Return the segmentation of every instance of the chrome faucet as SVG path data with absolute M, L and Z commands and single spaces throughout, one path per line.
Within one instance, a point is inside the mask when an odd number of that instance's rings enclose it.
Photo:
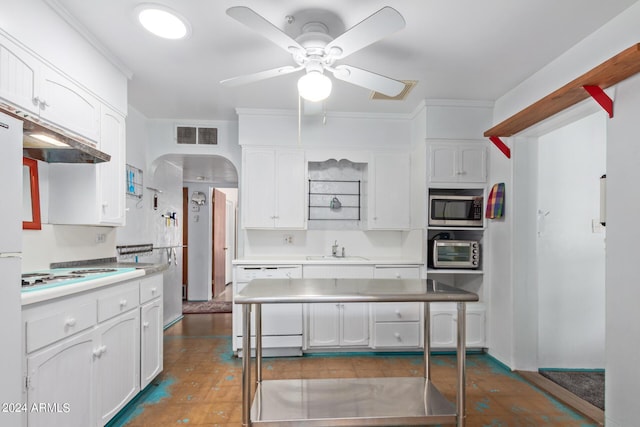
M 332 246 L 332 255 L 333 257 L 337 257 L 338 255 L 338 248 L 337 239 Z

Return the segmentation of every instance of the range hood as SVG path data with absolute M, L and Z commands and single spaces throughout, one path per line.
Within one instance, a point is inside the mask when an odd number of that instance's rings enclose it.
M 44 123 L 34 121 L 31 116 L 22 114 L 18 111 L 5 105 L 0 105 L 0 111 L 18 119 L 23 122 L 23 156 L 50 163 L 80 163 L 91 164 L 107 162 L 111 159 L 110 155 L 96 149 L 93 143 Z

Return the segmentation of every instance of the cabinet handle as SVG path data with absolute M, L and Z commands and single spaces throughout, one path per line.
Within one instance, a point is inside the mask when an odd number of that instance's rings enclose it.
M 156 289 L 155 287 L 151 289 L 151 294 L 154 295 L 155 295 L 157 291 L 157 287 Z
M 143 322 L 143 328 L 148 328 L 149 326 L 149 322 Z
M 93 350 L 93 354 L 94 358 L 99 358 L 101 355 L 101 348 L 99 347 Z
M 127 305 L 127 301 L 126 299 L 122 299 L 120 302 L 120 307 L 123 308 Z
M 401 274 L 400 273 L 396 273 L 396 278 L 399 279 L 401 278 Z
M 67 320 L 66 318 L 65 325 L 67 327 L 72 327 L 76 325 L 76 319 L 74 318 L 68 318 Z
M 105 352 L 106 354 L 107 349 L 106 345 L 102 345 L 100 348 L 100 356 L 102 356 Z
M 402 316 L 401 311 L 397 309 L 396 308 L 395 313 L 398 318 L 401 318 Z
M 396 332 L 394 333 L 394 337 L 395 337 L 397 341 L 401 341 L 401 337 L 400 333 Z

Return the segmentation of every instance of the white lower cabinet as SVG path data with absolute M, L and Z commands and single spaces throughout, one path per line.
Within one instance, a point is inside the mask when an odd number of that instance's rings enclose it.
M 26 401 L 29 427 L 76 426 L 91 426 L 96 425 L 96 415 L 91 389 L 95 383 L 94 376 L 95 366 L 93 352 L 97 349 L 94 330 L 88 330 L 62 342 L 49 346 L 44 350 L 27 356 L 26 360 L 27 378 L 26 382 L 27 390 Z M 52 410 L 39 410 L 41 404 L 52 405 Z
M 435 349 L 438 348 L 454 348 L 457 344 L 457 309 L 455 303 L 431 303 L 431 347 Z M 467 303 L 466 312 L 466 346 L 470 348 L 479 348 L 486 346 L 485 333 L 485 306 L 481 303 Z
M 162 275 L 112 285 L 76 296 L 70 296 L 23 306 L 23 321 L 25 333 L 24 350 L 25 401 L 27 405 L 26 424 L 30 427 L 103 426 L 162 370 Z
M 372 348 L 419 348 L 422 344 L 421 333 L 422 329 L 421 320 L 421 303 L 378 303 L 372 304 L 373 332 Z M 377 265 L 374 271 L 374 278 L 399 279 L 418 279 L 420 275 L 420 267 L 409 265 Z M 393 282 L 389 282 L 391 287 Z
M 97 397 L 98 425 L 104 425 L 126 405 L 140 390 L 140 316 L 139 311 L 136 307 L 126 314 L 120 315 L 105 323 L 100 325 L 97 330 L 97 346 L 94 350 L 94 356 L 97 360 L 95 381 Z
M 308 343 L 309 347 L 365 346 L 369 344 L 368 303 L 349 303 L 345 304 L 325 303 L 317 303 L 315 304 L 309 304 L 309 338 Z
M 307 344 L 309 348 L 330 347 L 357 347 L 368 346 L 370 342 L 369 303 L 348 303 L 344 304 L 326 303 L 316 303 L 307 305 L 308 323 L 308 331 Z M 371 265 L 303 265 L 303 278 L 373 278 L 375 268 Z
M 143 389 L 163 370 L 163 303 L 161 297 L 141 306 L 141 331 L 140 378 L 140 388 Z

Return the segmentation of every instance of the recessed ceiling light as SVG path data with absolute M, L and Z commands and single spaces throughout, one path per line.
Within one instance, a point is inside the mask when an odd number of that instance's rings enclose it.
M 136 8 L 136 15 L 138 20 L 146 30 L 157 36 L 168 39 L 181 39 L 185 38 L 190 34 L 191 30 L 190 26 L 187 20 L 172 10 L 163 6 L 154 4 L 142 4 Z

